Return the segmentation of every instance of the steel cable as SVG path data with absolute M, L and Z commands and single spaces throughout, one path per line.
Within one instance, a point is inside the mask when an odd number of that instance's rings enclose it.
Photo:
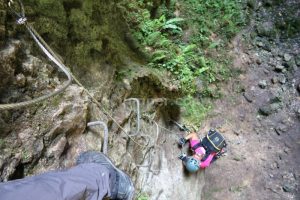
M 6 104 L 0 104 L 0 110 L 6 110 L 19 108 L 32 105 L 41 102 L 61 93 L 70 85 L 72 81 L 72 77 L 66 66 L 60 61 L 48 45 L 46 48 L 42 43 L 44 43 L 40 36 L 39 35 L 31 25 L 27 23 L 26 18 L 24 13 L 24 9 L 22 4 L 19 0 L 19 4 L 21 8 L 21 13 L 18 13 L 11 8 L 11 2 L 9 2 L 9 5 L 10 9 L 20 18 L 16 21 L 20 24 L 24 24 L 27 29 L 34 40 L 38 45 L 42 51 L 46 54 L 48 58 L 56 64 L 64 73 L 67 77 L 68 79 L 66 83 L 59 89 L 53 92 L 37 98 L 23 102 Z

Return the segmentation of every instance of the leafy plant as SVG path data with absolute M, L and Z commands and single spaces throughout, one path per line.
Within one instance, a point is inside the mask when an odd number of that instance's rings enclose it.
M 195 99 L 195 98 L 189 95 L 189 96 L 179 100 L 178 103 L 180 106 L 182 110 L 182 116 L 184 120 L 185 121 L 193 125 L 199 126 L 200 124 L 205 118 L 212 107 L 209 103 L 204 103 L 199 101 L 199 99 Z
M 134 36 L 145 48 L 146 53 L 150 54 L 151 59 L 148 66 L 171 72 L 175 82 L 179 82 L 182 94 L 193 94 L 196 92 L 195 83 L 195 79 L 200 77 L 205 83 L 205 85 L 224 80 L 230 73 L 227 66 L 227 56 L 221 59 L 211 56 L 207 56 L 207 51 L 224 47 L 226 42 L 238 31 L 238 27 L 243 23 L 241 16 L 240 2 L 235 0 L 228 0 L 224 1 L 218 0 L 180 0 L 180 7 L 181 13 L 180 17 L 174 15 L 175 8 L 174 4 L 170 9 L 162 8 L 159 17 L 154 19 L 150 19 L 150 12 L 152 4 L 147 1 L 138 0 L 132 1 L 127 5 L 123 5 L 131 12 L 126 12 L 125 16 Z M 190 37 L 189 42 L 183 42 L 182 37 L 184 30 L 184 26 L 193 27 L 194 31 Z
M 179 25 L 178 27 L 178 23 L 184 21 L 184 19 L 182 18 L 173 18 L 165 22 L 163 26 L 162 27 L 163 30 L 172 30 L 174 34 L 175 33 L 181 33 L 182 31 L 182 29 Z
M 242 14 L 241 10 L 242 0 L 185 0 L 182 3 L 184 10 L 185 18 L 190 19 L 186 21 L 188 21 L 191 25 L 196 26 L 198 31 L 196 31 L 193 37 L 193 42 L 196 42 L 200 44 L 204 47 L 208 47 L 213 48 L 227 42 L 230 39 L 236 34 L 241 26 L 245 24 L 245 19 Z M 212 39 L 212 34 L 219 38 L 218 42 Z
M 138 200 L 149 200 L 149 196 L 147 194 L 143 193 L 139 195 L 137 199 Z

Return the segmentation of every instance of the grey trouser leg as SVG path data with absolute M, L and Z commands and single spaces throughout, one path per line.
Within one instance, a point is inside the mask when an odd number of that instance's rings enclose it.
M 104 166 L 94 163 L 88 163 L 86 164 L 81 164 L 64 171 L 54 171 L 35 176 L 17 180 L 0 183 L 0 200 L 102 200 L 106 196 L 110 196 L 109 177 L 109 171 Z

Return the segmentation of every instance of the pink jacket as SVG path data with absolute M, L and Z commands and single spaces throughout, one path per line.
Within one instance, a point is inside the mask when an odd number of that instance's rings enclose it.
M 206 159 L 205 161 L 204 159 L 204 161 L 200 163 L 200 168 L 204 169 L 204 168 L 208 167 L 211 163 L 212 160 L 216 154 L 215 152 L 211 153 Z

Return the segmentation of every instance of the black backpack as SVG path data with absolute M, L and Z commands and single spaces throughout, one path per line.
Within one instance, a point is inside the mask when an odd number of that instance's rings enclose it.
M 201 160 L 205 160 L 207 157 L 209 155 L 214 152 L 216 153 L 216 158 L 218 158 L 224 154 L 225 150 L 224 148 L 227 146 L 224 136 L 214 129 L 210 129 L 207 135 L 202 139 L 201 144 L 204 148 L 206 151 L 206 153 L 203 159 Z

